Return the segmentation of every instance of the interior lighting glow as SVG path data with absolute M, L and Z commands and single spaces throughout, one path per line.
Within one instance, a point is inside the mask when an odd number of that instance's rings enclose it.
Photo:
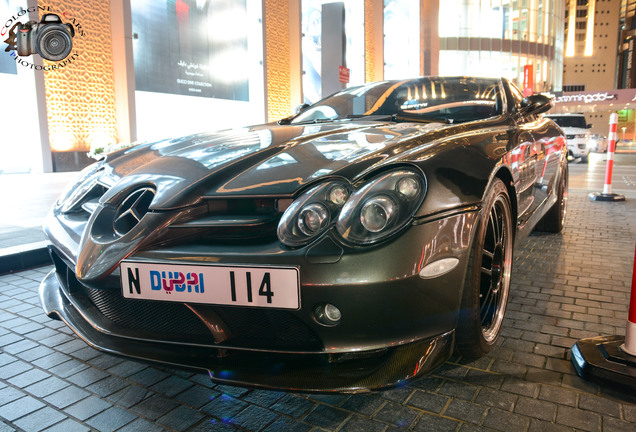
M 219 12 L 210 16 L 207 28 L 209 37 L 211 42 L 226 42 L 240 40 L 245 37 L 245 29 L 248 25 L 248 20 L 244 9 L 234 7 Z
M 247 50 L 236 48 L 223 50 L 210 58 L 210 75 L 215 79 L 223 82 L 230 83 L 238 81 L 242 81 L 248 78 L 249 70 L 249 58 Z M 223 65 L 223 67 L 214 67 L 217 65 Z
M 96 148 L 104 148 L 110 145 L 115 144 L 115 139 L 110 132 L 106 131 L 101 131 L 97 130 L 89 133 L 88 140 L 91 149 Z
M 76 146 L 75 137 L 72 132 L 62 131 L 51 131 L 49 134 L 50 144 L 51 150 L 60 152 L 73 150 Z
M 589 0 L 588 13 L 587 19 L 586 40 L 584 54 L 584 56 L 593 56 L 593 46 L 594 28 L 595 6 L 595 0 Z

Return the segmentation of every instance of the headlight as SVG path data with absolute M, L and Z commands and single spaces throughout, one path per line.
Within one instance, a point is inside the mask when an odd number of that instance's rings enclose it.
M 298 228 L 305 236 L 312 237 L 323 230 L 328 224 L 330 220 L 329 211 L 323 204 L 317 203 L 312 203 L 302 208 L 297 222 Z
M 352 195 L 342 209 L 338 218 L 336 226 L 339 233 L 344 239 L 353 243 L 365 245 L 377 242 L 387 238 L 403 228 L 410 222 L 414 214 L 420 206 L 424 198 L 426 186 L 422 175 L 410 170 L 402 169 L 385 173 L 374 178 L 367 184 Z
M 380 232 L 385 229 L 394 216 L 397 211 L 397 206 L 391 198 L 387 196 L 378 196 L 367 201 L 362 208 L 360 215 L 360 222 L 367 231 L 375 233 Z
M 90 165 L 82 170 L 74 181 L 67 185 L 58 199 L 55 205 L 56 210 L 59 210 L 63 213 L 70 212 L 77 203 L 81 201 L 84 196 L 89 192 L 102 174 L 101 169 L 103 166 L 103 162 L 101 161 Z
M 304 245 L 324 232 L 335 218 L 349 196 L 349 186 L 341 182 L 333 181 L 312 188 L 296 199 L 284 213 L 278 225 L 277 233 L 280 240 L 288 246 L 294 247 Z
M 407 169 L 401 169 L 383 173 L 373 178 L 353 194 L 349 185 L 339 181 L 332 181 L 313 187 L 298 198 L 286 210 L 279 223 L 277 233 L 281 242 L 288 246 L 295 247 L 305 245 L 325 232 L 335 223 L 338 232 L 342 238 L 349 242 L 362 245 L 370 244 L 383 240 L 405 227 L 410 221 L 424 199 L 426 184 L 424 177 L 416 171 Z

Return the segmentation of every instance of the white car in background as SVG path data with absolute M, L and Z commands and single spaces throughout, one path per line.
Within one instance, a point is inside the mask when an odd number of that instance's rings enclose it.
M 602 153 L 607 152 L 608 148 L 608 140 L 606 137 L 602 136 L 599 134 L 593 134 L 592 137 L 591 151 Z
M 569 156 L 580 159 L 581 163 L 587 163 L 589 154 L 594 144 L 590 130 L 591 125 L 587 124 L 583 114 L 577 114 L 568 113 L 564 114 L 552 114 L 546 115 L 558 124 L 566 135 Z

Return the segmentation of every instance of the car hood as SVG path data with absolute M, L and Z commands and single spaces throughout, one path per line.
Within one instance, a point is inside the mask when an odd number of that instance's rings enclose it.
M 374 168 L 394 160 L 414 145 L 420 149 L 441 136 L 436 132 L 452 126 L 439 123 L 391 123 L 341 121 L 322 124 L 302 125 L 281 125 L 271 124 L 191 136 L 141 145 L 107 156 L 108 167 L 114 187 L 103 197 L 102 201 L 109 201 L 114 195 L 127 193 L 136 187 L 151 185 L 157 189 L 152 209 L 168 209 L 188 206 L 207 196 L 293 196 L 301 187 L 326 177 L 343 177 L 352 181 Z
M 569 127 L 561 127 L 561 128 L 565 134 L 571 135 L 578 134 L 588 134 L 590 133 L 589 129 L 585 128 Z

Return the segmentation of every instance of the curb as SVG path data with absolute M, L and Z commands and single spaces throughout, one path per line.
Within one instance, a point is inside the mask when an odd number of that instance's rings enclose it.
M 46 241 L 43 241 L 24 245 L 0 249 L 0 275 L 47 264 L 52 264 L 51 258 L 49 254 Z

